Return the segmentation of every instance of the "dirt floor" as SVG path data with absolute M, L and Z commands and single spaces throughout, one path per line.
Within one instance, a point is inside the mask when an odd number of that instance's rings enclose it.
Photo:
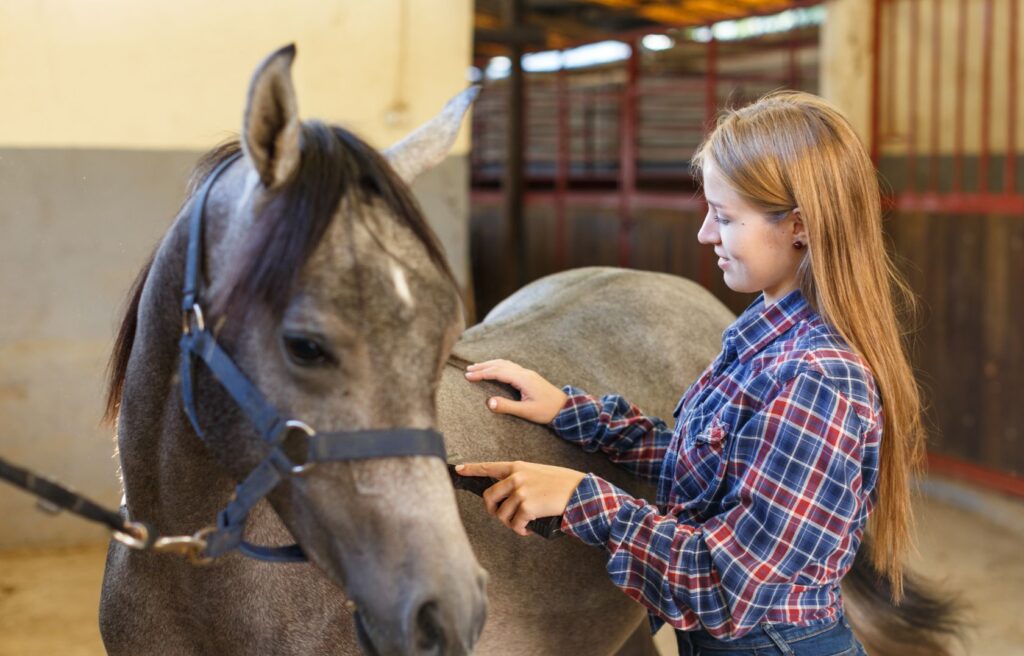
M 926 498 L 918 505 L 919 553 L 915 567 L 961 593 L 970 606 L 971 630 L 962 654 L 992 656 L 1024 656 L 1024 536 L 1024 502 L 986 493 L 943 479 L 932 479 L 925 484 Z M 97 606 L 105 552 L 105 545 L 40 552 L 9 551 L 0 553 L 0 656 L 88 656 L 104 654 L 97 627 Z M 657 637 L 664 654 L 675 654 L 673 637 L 667 631 Z

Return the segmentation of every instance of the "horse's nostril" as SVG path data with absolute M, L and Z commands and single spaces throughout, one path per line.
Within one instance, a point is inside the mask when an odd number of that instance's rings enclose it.
M 416 618 L 416 633 L 415 637 L 416 653 L 421 654 L 445 654 L 446 646 L 445 630 L 442 624 L 441 611 L 436 601 L 428 601 L 419 608 Z

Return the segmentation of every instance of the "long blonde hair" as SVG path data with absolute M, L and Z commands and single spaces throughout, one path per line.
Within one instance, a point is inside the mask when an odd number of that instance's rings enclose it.
M 746 107 L 722 112 L 714 129 L 695 154 L 692 165 L 699 176 L 704 161 L 711 160 L 733 189 L 747 202 L 776 222 L 797 206 L 807 231 L 808 249 L 798 269 L 799 286 L 808 302 L 868 363 L 883 401 L 883 431 L 875 506 L 869 520 L 870 558 L 876 570 L 888 577 L 896 600 L 902 597 L 904 560 L 913 545 L 912 478 L 920 471 L 924 454 L 925 429 L 921 417 L 922 399 L 903 340 L 900 314 L 917 312 L 914 294 L 889 256 L 883 240 L 880 191 L 875 167 L 851 126 L 838 110 L 818 97 L 800 92 L 775 92 Z

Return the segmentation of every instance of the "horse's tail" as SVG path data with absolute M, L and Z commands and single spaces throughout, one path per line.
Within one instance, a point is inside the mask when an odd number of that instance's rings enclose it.
M 963 640 L 964 622 L 963 618 L 964 604 L 957 594 L 939 592 L 935 585 L 923 579 L 920 575 L 908 570 L 904 574 L 902 602 L 893 603 L 890 580 L 874 568 L 869 555 L 871 544 L 866 537 L 855 557 L 853 565 L 842 581 L 847 616 L 855 633 L 871 656 L 948 656 L 953 653 L 950 642 Z

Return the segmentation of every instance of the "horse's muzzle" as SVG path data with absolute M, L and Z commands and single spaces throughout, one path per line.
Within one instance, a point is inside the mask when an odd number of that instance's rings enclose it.
M 451 598 L 446 599 L 436 596 L 413 596 L 406 609 L 394 623 L 361 610 L 354 615 L 360 646 L 368 656 L 464 656 L 470 654 L 482 631 L 486 617 L 486 599 L 485 592 L 487 573 L 480 569 L 474 590 L 465 599 Z

